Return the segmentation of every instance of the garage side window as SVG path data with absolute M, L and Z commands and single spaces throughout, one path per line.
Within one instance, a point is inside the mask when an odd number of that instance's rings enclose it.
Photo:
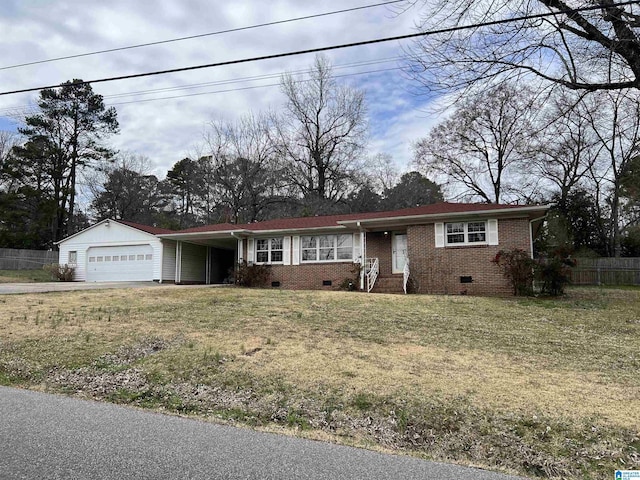
M 73 265 L 77 264 L 77 251 L 69 251 L 68 259 L 68 263 L 71 265 Z

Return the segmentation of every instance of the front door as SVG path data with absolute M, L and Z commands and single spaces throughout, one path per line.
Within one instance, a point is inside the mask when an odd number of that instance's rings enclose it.
M 404 269 L 406 261 L 407 255 L 407 235 L 399 233 L 394 233 L 392 239 L 392 273 L 402 273 Z

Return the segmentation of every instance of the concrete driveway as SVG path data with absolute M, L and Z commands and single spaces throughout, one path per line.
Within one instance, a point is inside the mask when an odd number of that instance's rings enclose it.
M 45 292 L 68 291 L 103 289 L 138 288 L 149 288 L 161 286 L 161 284 L 154 282 L 47 282 L 43 283 L 12 283 L 0 284 L 0 295 L 7 294 L 41 293 Z M 163 287 L 171 284 L 162 284 Z

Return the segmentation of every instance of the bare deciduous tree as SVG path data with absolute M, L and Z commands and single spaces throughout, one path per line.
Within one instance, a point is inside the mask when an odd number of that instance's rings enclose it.
M 271 141 L 270 124 L 266 116 L 257 116 L 249 115 L 234 123 L 220 121 L 212 122 L 205 136 L 208 153 L 201 159 L 204 171 L 210 173 L 205 190 L 218 206 L 224 206 L 227 211 L 226 219 L 236 223 L 243 222 L 251 222 L 265 218 L 265 208 L 276 200 L 282 189 L 282 177 L 279 173 Z
M 528 198 L 534 193 L 534 186 L 529 183 L 530 178 L 522 174 L 523 156 L 533 129 L 531 101 L 533 97 L 524 90 L 510 85 L 499 85 L 480 94 L 463 100 L 448 119 L 435 127 L 426 138 L 419 140 L 414 146 L 414 161 L 417 168 L 436 181 L 446 180 L 461 198 L 476 198 L 489 204 Z
M 640 88 L 640 8 L 636 2 L 622 6 L 613 0 L 502 0 L 489 2 L 472 0 L 409 0 L 406 4 L 424 6 L 419 28 L 425 31 L 450 27 L 457 27 L 546 13 L 552 15 L 487 26 L 481 26 L 421 37 L 407 50 L 410 74 L 429 89 L 457 89 L 467 87 L 481 81 L 512 78 L 531 74 L 547 81 L 570 88 L 590 91 Z M 589 11 L 575 11 L 581 7 L 600 7 Z
M 283 76 L 281 84 L 286 98 L 286 113 L 275 122 L 276 132 L 274 143 L 285 166 L 289 178 L 298 188 L 303 197 L 312 196 L 320 200 L 340 200 L 349 193 L 349 182 L 356 174 L 358 162 L 365 146 L 367 127 L 364 92 L 337 83 L 333 77 L 331 64 L 325 56 L 317 56 L 308 80 L 301 81 L 288 74 Z
M 612 256 L 621 256 L 621 232 L 625 227 L 621 221 L 622 198 L 625 176 L 636 157 L 640 152 L 640 100 L 635 92 L 619 92 L 602 92 L 595 98 L 589 99 L 592 105 L 584 110 L 584 115 L 599 143 L 600 150 L 598 158 L 589 171 L 598 205 L 601 210 L 601 217 L 609 217 L 608 254 Z
M 573 92 L 557 90 L 540 119 L 540 124 L 537 135 L 531 139 L 530 145 L 532 173 L 538 176 L 548 184 L 549 192 L 558 199 L 559 209 L 563 209 L 571 192 L 589 175 L 600 154 L 603 147 L 592 128 L 587 114 L 590 108 L 598 108 L 599 101 L 594 98 L 587 102 L 584 97 Z

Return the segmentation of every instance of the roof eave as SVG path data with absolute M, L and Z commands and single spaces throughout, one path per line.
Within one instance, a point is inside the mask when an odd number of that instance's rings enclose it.
M 502 217 L 529 216 L 529 214 L 538 212 L 546 214 L 552 205 L 543 205 L 539 206 L 524 206 L 520 208 L 494 209 L 428 214 L 376 218 L 366 219 L 360 219 L 337 221 L 338 224 L 348 226 L 375 226 L 408 225 L 418 223 L 430 223 L 439 220 L 455 218 L 481 216 L 485 217 L 490 216 Z
M 212 238 L 212 236 L 216 238 L 225 238 L 231 236 L 234 234 L 239 234 L 239 235 L 248 233 L 250 231 L 243 229 L 239 229 L 235 230 L 219 230 L 192 232 L 187 232 L 181 233 L 177 232 L 169 234 L 158 234 L 157 236 L 164 239 L 179 240 L 183 239 L 198 238 Z

